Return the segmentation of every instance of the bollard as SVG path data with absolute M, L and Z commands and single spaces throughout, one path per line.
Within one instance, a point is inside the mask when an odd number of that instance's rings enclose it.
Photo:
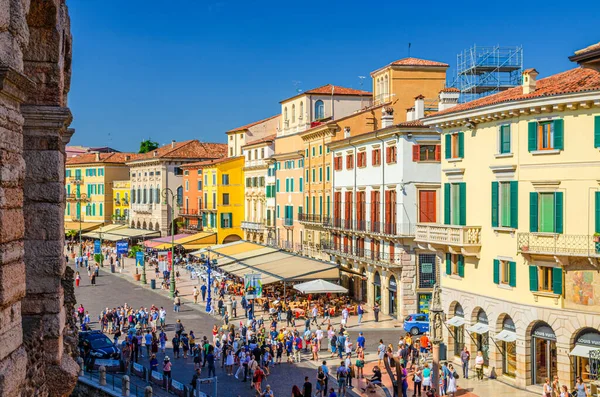
M 147 386 L 145 389 L 144 393 L 144 397 L 152 397 L 153 393 L 153 390 L 151 386 Z
M 122 396 L 124 396 L 128 397 L 130 394 L 130 381 L 129 376 L 125 375 L 124 375 L 122 379 Z
M 100 366 L 99 369 L 99 385 L 104 386 L 106 385 L 106 369 L 104 366 Z
M 79 376 L 84 376 L 84 360 L 80 357 L 78 357 L 77 360 L 77 364 L 78 364 L 80 368 L 79 372 Z

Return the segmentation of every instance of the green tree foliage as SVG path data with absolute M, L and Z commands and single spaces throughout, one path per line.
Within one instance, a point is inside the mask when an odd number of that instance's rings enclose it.
M 150 139 L 145 139 L 147 140 L 143 140 L 140 144 L 140 148 L 139 153 L 146 153 L 154 150 L 158 148 L 159 146 L 158 142 L 153 141 Z

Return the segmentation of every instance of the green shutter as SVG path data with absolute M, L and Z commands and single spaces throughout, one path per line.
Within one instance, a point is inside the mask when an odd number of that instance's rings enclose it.
M 499 284 L 500 280 L 500 261 L 496 259 L 494 259 L 493 262 L 493 281 L 495 284 Z
M 444 222 L 447 226 L 451 224 L 451 215 L 450 211 L 451 207 L 451 187 L 450 183 L 445 183 L 444 186 Z
M 600 148 L 600 116 L 595 116 L 594 121 L 594 147 L 596 148 Z
M 511 181 L 510 184 L 510 224 L 511 228 L 518 229 L 518 181 Z
M 492 197 L 491 201 L 492 209 L 492 227 L 498 227 L 498 218 L 499 212 L 498 203 L 498 197 L 499 183 L 497 182 L 492 182 Z
M 280 190 L 280 180 L 278 180 L 280 179 L 276 180 L 276 192 L 278 192 L 279 194 Z
M 563 192 L 556 192 L 555 195 L 555 233 L 563 233 L 563 216 L 564 208 L 563 204 L 564 200 Z
M 528 123 L 528 149 L 530 152 L 538 150 L 537 135 L 537 131 L 538 123 L 534 121 Z
M 534 192 L 530 192 L 530 232 L 538 232 L 538 193 Z
M 462 182 L 458 184 L 459 186 L 459 196 L 460 204 L 459 202 L 460 214 L 460 225 L 465 226 L 466 226 L 466 182 Z
M 294 192 L 294 178 L 291 178 L 290 181 L 290 192 Z
M 299 178 L 299 191 L 301 192 L 305 191 L 302 189 L 304 189 L 303 184 L 303 178 Z
M 464 278 L 464 256 L 462 255 L 458 255 L 458 260 L 457 264 L 458 270 L 458 275 L 462 278 Z
M 553 283 L 553 291 L 555 294 L 562 295 L 563 293 L 563 273 L 562 268 L 553 268 L 553 275 L 552 273 Z
M 450 159 L 452 156 L 451 139 L 451 134 L 446 134 L 445 137 L 445 157 L 446 159 Z
M 554 148 L 556 149 L 563 150 L 564 148 L 564 120 L 562 119 L 557 119 L 553 121 L 554 127 Z
M 446 253 L 446 273 L 447 275 L 451 275 L 452 265 L 452 256 L 450 253 Z
M 538 270 L 537 266 L 529 266 L 530 289 L 530 291 L 538 291 Z
M 276 210 L 276 217 L 279 218 L 280 218 L 280 207 L 281 206 L 277 205 Z
M 221 213 L 220 216 L 220 227 L 223 228 L 224 226 L 224 213 Z
M 516 262 L 511 261 L 510 263 L 509 261 L 509 285 L 512 287 L 516 287 Z
M 595 194 L 595 231 L 596 233 L 600 233 L 600 191 L 596 191 Z
M 458 135 L 458 157 L 460 158 L 464 158 L 464 132 L 459 132 Z

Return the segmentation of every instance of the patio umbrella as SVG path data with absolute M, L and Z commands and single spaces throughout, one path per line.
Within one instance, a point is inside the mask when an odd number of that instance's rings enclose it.
M 320 279 L 311 281 L 295 285 L 294 288 L 302 293 L 306 294 L 311 293 L 347 293 L 348 291 L 346 288 L 330 282 Z

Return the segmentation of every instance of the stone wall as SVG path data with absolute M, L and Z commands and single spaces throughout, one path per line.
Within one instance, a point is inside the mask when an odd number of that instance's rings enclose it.
M 63 220 L 64 204 L 64 148 L 73 132 L 68 127 L 72 118 L 67 103 L 71 72 L 71 45 L 70 22 L 65 0 L 3 0 L 0 4 L 0 396 L 33 395 L 69 395 L 76 384 L 78 367 L 74 360 L 76 353 L 76 329 L 70 318 L 74 304 L 72 273 L 67 273 L 62 251 L 64 240 Z

